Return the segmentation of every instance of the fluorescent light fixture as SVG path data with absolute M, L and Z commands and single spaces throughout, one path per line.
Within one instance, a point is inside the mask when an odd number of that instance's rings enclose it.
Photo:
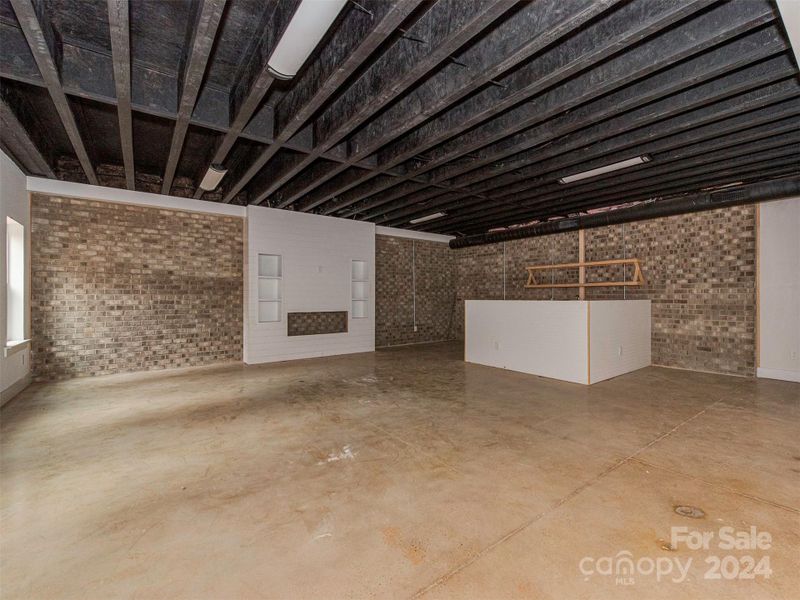
M 326 33 L 348 0 L 302 0 L 268 61 L 268 71 L 275 78 L 287 80 L 295 76 L 303 64 Z
M 589 178 L 610 172 L 649 162 L 652 160 L 650 156 L 646 155 L 641 156 L 629 159 L 594 169 L 560 178 L 557 182 L 564 184 Z
M 432 214 L 417 218 L 409 221 L 410 224 L 417 224 L 421 223 L 440 218 L 446 216 L 447 213 L 443 212 L 437 212 Z
M 218 185 L 227 172 L 227 170 L 223 165 L 217 164 L 212 164 L 207 171 L 200 184 L 200 188 L 206 191 L 213 191 Z

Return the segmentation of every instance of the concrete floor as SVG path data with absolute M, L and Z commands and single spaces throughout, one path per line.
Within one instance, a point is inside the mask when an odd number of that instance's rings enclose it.
M 254 367 L 235 365 L 78 380 L 31 387 L 2 410 L 2 537 L 0 577 L 3 598 L 359 598 L 363 597 L 490 598 L 798 598 L 800 577 L 800 385 L 649 368 L 589 388 L 460 362 L 460 347 L 451 344 L 400 348 L 365 354 Z M 743 555 L 770 557 L 771 577 L 706 579 L 710 556 L 735 556 L 725 573 L 735 573 Z M 732 551 L 718 549 L 720 528 L 770 533 L 770 548 Z M 715 534 L 708 551 L 670 546 L 671 526 Z M 639 566 L 629 579 L 610 576 L 602 557 L 621 558 L 627 550 Z M 663 573 L 671 564 L 674 571 L 659 582 L 642 558 L 657 560 Z M 698 507 L 705 515 L 694 519 L 674 512 L 677 505 Z M 685 580 L 676 584 L 678 566 L 692 558 Z

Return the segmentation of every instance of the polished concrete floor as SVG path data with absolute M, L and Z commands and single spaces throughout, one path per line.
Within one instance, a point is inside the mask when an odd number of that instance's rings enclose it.
M 587 387 L 464 363 L 458 346 L 441 344 L 255 367 L 236 365 L 77 380 L 31 387 L 2 410 L 2 470 L 0 590 L 1 598 L 409 598 L 798 598 L 800 587 L 800 385 L 651 368 Z M 708 548 L 694 548 L 674 535 L 706 536 Z M 719 548 L 720 542 L 742 532 L 741 549 Z

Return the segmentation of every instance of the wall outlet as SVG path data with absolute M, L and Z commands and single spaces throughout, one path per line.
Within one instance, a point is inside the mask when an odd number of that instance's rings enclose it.
M 791 352 L 791 359 L 793 360 L 797 360 L 798 358 L 798 352 L 795 350 Z
M 495 341 L 494 344 L 494 348 L 495 350 L 499 350 L 500 349 L 500 345 L 499 341 Z
M 418 332 L 418 326 L 416 324 L 413 326 L 413 330 L 414 332 Z
M 621 345 L 619 346 L 618 347 L 618 356 L 622 356 L 623 352 L 623 346 Z

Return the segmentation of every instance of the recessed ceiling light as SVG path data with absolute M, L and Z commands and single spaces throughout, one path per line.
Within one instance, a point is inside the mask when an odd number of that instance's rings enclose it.
M 637 157 L 614 163 L 594 169 L 574 174 L 558 179 L 558 183 L 565 184 L 589 178 L 610 172 L 649 162 L 653 159 L 647 155 L 643 155 Z
M 432 214 L 417 218 L 409 221 L 410 224 L 416 224 L 428 221 L 446 216 L 447 213 L 443 212 L 437 212 Z
M 329 29 L 348 0 L 302 0 L 295 12 L 268 61 L 268 72 L 277 79 L 288 80 L 295 76 L 300 68 L 310 55 Z
M 227 170 L 223 165 L 217 164 L 212 164 L 207 171 L 200 184 L 200 188 L 206 191 L 213 191 L 218 185 L 227 172 Z

